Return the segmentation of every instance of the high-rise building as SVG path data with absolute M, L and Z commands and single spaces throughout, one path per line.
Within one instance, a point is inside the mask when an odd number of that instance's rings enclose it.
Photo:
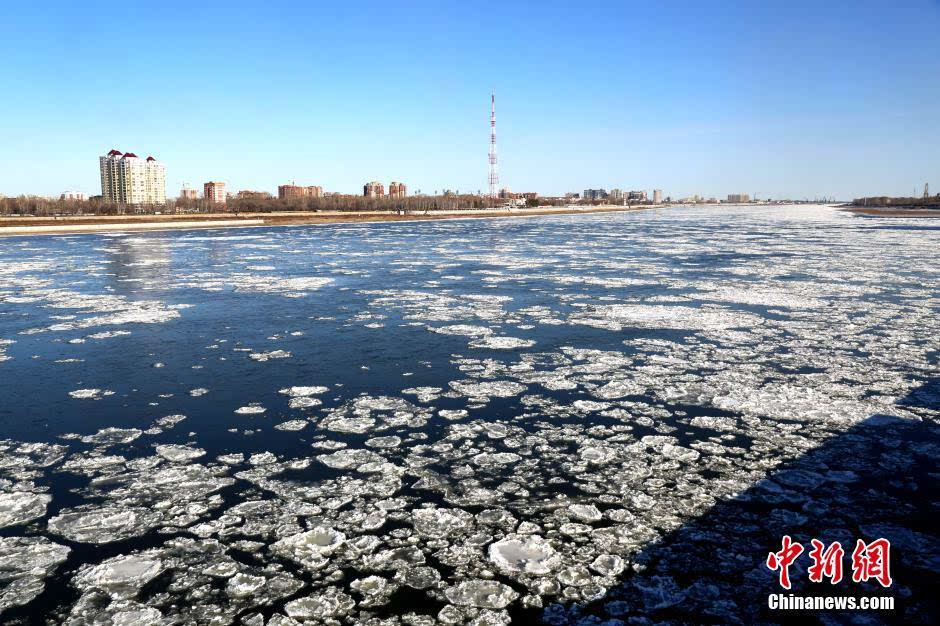
M 302 197 L 306 195 L 306 188 L 304 187 L 293 185 L 278 185 L 278 199 L 285 199 L 297 197 Z
M 185 187 L 183 187 L 180 193 L 179 198 L 185 200 L 198 200 L 198 190 Z
M 622 190 L 618 188 L 613 188 L 609 193 L 609 198 L 612 200 L 618 201 L 622 200 L 624 195 Z
M 85 193 L 76 191 L 65 191 L 60 196 L 60 200 L 69 201 L 84 201 L 88 199 Z
M 608 193 L 605 189 L 601 188 L 602 189 L 585 189 L 582 195 L 582 198 L 589 201 L 606 199 L 608 197 Z
M 314 185 L 305 187 L 306 191 L 306 196 L 311 197 L 317 198 L 322 197 L 323 193 L 323 187 Z
M 225 190 L 225 182 L 206 182 L 204 185 L 204 199 L 212 204 L 225 204 L 227 197 Z
M 372 181 L 364 185 L 363 192 L 365 197 L 383 197 L 385 193 L 384 185 L 380 182 L 376 181 Z
M 630 191 L 627 195 L 628 201 L 637 202 L 646 202 L 647 198 L 647 194 L 646 191 Z
M 391 197 L 405 197 L 407 194 L 407 189 L 405 184 L 396 181 L 392 181 L 389 186 L 389 190 L 388 195 Z
M 663 193 L 661 189 L 653 189 L 653 204 L 661 204 L 663 200 Z
M 727 202 L 732 203 L 745 203 L 750 202 L 750 198 L 749 194 L 729 194 L 727 197 Z
M 99 157 L 102 197 L 105 202 L 133 205 L 155 204 L 162 205 L 166 203 L 165 186 L 165 166 L 149 156 L 143 161 L 133 153 L 123 153 L 112 149 L 107 155 Z

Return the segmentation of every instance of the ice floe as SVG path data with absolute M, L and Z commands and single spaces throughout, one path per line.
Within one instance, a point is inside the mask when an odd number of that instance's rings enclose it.
M 15 491 L 7 493 L 0 493 L 0 528 L 22 524 L 45 515 L 47 505 L 53 498 L 48 494 Z
M 45 589 L 45 578 L 66 560 L 71 550 L 67 547 L 53 542 L 43 537 L 0 537 L 0 614 L 12 607 L 25 605 L 38 596 Z

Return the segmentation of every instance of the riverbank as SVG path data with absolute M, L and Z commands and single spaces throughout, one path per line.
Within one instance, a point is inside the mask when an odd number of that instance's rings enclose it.
M 244 227 L 373 222 L 382 222 L 554 215 L 618 212 L 628 212 L 662 208 L 662 205 L 652 206 L 628 207 L 607 205 L 592 207 L 541 207 L 521 209 L 475 209 L 455 211 L 426 211 L 406 213 L 390 212 L 316 212 L 226 213 L 170 215 L 78 216 L 38 217 L 0 216 L 0 236 L 124 231 Z
M 940 218 L 940 209 L 891 207 L 861 207 L 847 206 L 839 209 L 842 211 L 852 213 L 859 216 L 879 217 L 924 218 L 922 217 Z

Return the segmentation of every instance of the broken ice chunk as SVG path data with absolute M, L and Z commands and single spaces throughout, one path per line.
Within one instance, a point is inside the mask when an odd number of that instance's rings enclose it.
M 625 565 L 625 561 L 621 556 L 605 554 L 597 556 L 589 567 L 603 576 L 616 576 L 623 572 Z
M 98 389 L 99 388 L 91 388 L 87 389 L 81 389 L 70 391 L 68 395 L 76 399 L 92 399 L 96 400 L 106 396 L 114 395 L 114 391 Z
M 459 606 L 467 606 L 488 609 L 501 609 L 506 607 L 520 595 L 507 585 L 491 580 L 482 580 L 476 579 L 462 582 L 455 586 L 448 588 L 445 592 L 447 599 L 452 603 Z
M 206 453 L 204 449 L 182 445 L 170 444 L 158 445 L 155 447 L 158 455 L 172 462 L 187 462 L 193 459 L 201 457 Z
M 135 596 L 145 584 L 160 574 L 164 568 L 161 559 L 142 555 L 121 555 L 107 560 L 98 565 L 81 569 L 73 580 L 74 584 L 81 589 L 98 588 L 117 598 L 129 598 Z
M 266 408 L 255 403 L 249 405 L 241 407 L 235 410 L 235 414 L 246 415 L 251 415 L 264 413 L 266 410 Z
M 536 342 L 533 340 L 501 336 L 500 337 L 489 335 L 482 338 L 470 342 L 470 347 L 475 348 L 494 349 L 507 350 L 524 348 L 534 346 Z
M 291 601 L 285 605 L 285 611 L 289 617 L 304 620 L 321 620 L 338 616 L 347 616 L 356 604 L 353 598 L 335 588 L 330 587 L 313 595 Z
M 507 537 L 490 545 L 489 550 L 490 560 L 501 570 L 508 573 L 522 573 L 540 575 L 548 574 L 558 564 L 559 558 L 552 546 L 540 536 L 536 535 L 517 536 Z
M 576 519 L 586 522 L 594 522 L 602 519 L 602 514 L 598 508 L 594 505 L 574 504 L 568 507 L 569 514 Z
M 328 387 L 322 386 L 294 386 L 292 387 L 286 388 L 279 390 L 279 394 L 287 395 L 291 397 L 305 397 L 322 394 L 328 391 Z
M 52 542 L 44 537 L 0 537 L 0 613 L 11 607 L 24 605 L 31 601 L 43 591 L 45 578 L 62 563 L 66 560 L 70 552 L 70 548 Z
M 311 569 L 318 569 L 326 564 L 326 558 L 342 545 L 345 541 L 345 534 L 330 528 L 321 526 L 308 531 L 288 536 L 278 541 L 271 546 L 271 550 L 275 553 L 295 561 Z
M 52 499 L 50 495 L 27 492 L 15 491 L 10 493 L 0 493 L 0 528 L 21 524 L 45 515 L 47 506 Z
M 50 532 L 63 536 L 72 541 L 90 543 L 109 543 L 145 534 L 159 522 L 160 514 L 150 509 L 139 507 L 99 506 L 86 506 L 75 509 L 67 510 L 49 520 L 48 527 Z
M 267 352 L 253 353 L 249 354 L 250 359 L 260 362 L 265 362 L 272 359 L 277 359 L 288 358 L 292 355 L 289 351 L 281 350 L 275 350 Z

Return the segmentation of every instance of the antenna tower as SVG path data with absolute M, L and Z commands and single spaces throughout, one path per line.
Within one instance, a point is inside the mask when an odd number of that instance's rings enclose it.
M 491 115 L 490 124 L 491 128 L 488 158 L 489 163 L 488 190 L 489 197 L 494 198 L 498 197 L 498 185 L 497 154 L 496 141 L 495 118 L 495 94 L 491 94 Z

